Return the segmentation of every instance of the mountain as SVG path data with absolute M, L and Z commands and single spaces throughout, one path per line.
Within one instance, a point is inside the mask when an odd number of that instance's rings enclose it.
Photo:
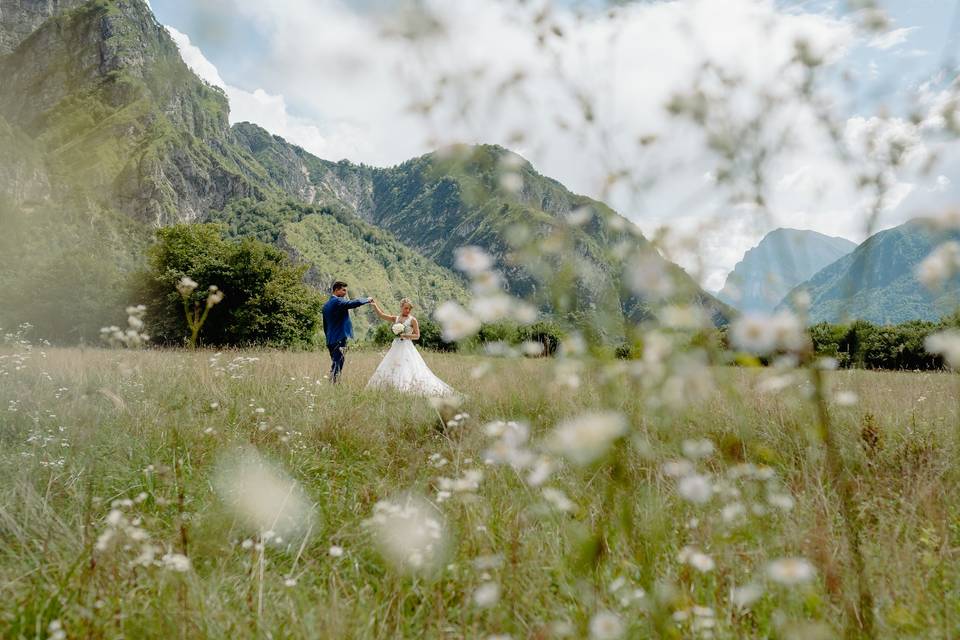
M 609 335 L 623 335 L 625 320 L 639 321 L 650 317 L 649 305 L 621 284 L 627 257 L 644 250 L 655 254 L 637 227 L 602 203 L 570 192 L 561 183 L 539 174 L 527 160 L 497 145 L 460 146 L 431 153 L 387 169 L 322 160 L 248 122 L 234 126 L 248 150 L 293 197 L 324 206 L 343 206 L 360 218 L 387 231 L 408 246 L 445 268 L 453 269 L 456 249 L 465 245 L 478 245 L 493 255 L 497 268 L 506 275 L 505 288 L 518 295 L 540 297 L 544 307 L 555 311 L 564 303 L 549 299 L 543 283 L 556 276 L 557 262 L 542 252 L 522 249 L 521 235 L 542 238 L 553 233 L 569 234 L 577 256 L 578 299 L 569 301 L 570 310 L 588 313 Z M 704 305 L 719 324 L 728 318 L 731 310 L 698 287 L 684 271 L 662 259 L 664 269 L 670 272 L 679 284 L 680 298 Z M 568 216 L 575 212 L 589 214 L 582 226 L 567 225 Z
M 354 289 L 391 301 L 410 294 L 426 313 L 442 299 L 467 299 L 465 279 L 453 270 L 455 248 L 470 243 L 492 252 L 511 292 L 534 297 L 547 312 L 584 315 L 610 338 L 624 334 L 626 321 L 649 317 L 648 304 L 620 283 L 627 259 L 650 246 L 637 229 L 603 204 L 569 192 L 560 183 L 538 174 L 528 162 L 504 148 L 483 145 L 436 152 L 387 169 L 323 160 L 250 123 L 229 125 L 229 104 L 223 92 L 199 79 L 184 63 L 174 42 L 143 0 L 0 0 L 0 222 L 5 232 L 0 238 L 0 327 L 28 318 L 44 336 L 74 340 L 94 335 L 105 318 L 130 297 L 123 287 L 125 275 L 139 266 L 154 229 L 169 224 L 217 220 L 233 235 L 256 235 L 282 248 L 294 260 L 310 264 L 309 281 L 323 288 L 335 277 L 347 277 Z M 662 267 L 683 282 L 681 297 L 707 306 L 718 323 L 726 321 L 730 310 L 703 291 L 678 267 L 662 260 Z M 569 238 L 576 272 L 563 272 L 558 256 L 523 248 L 520 236 Z M 573 296 L 555 294 L 553 282 L 577 282 Z M 568 214 L 589 211 L 583 225 L 567 225 Z
M 849 254 L 823 269 L 793 291 L 807 291 L 811 296 L 810 322 L 843 322 L 855 319 L 863 319 L 879 324 L 891 324 L 914 320 L 936 320 L 956 310 L 960 297 L 960 280 L 954 278 L 941 292 L 931 293 L 916 278 L 915 273 L 918 266 L 941 242 L 960 239 L 960 231 L 948 232 L 938 231 L 922 220 L 914 220 L 900 226 L 876 233 Z
M 12 53 L 0 57 L 0 222 L 5 232 L 0 238 L 0 326 L 8 327 L 28 319 L 42 336 L 72 341 L 95 337 L 100 326 L 116 322 L 115 313 L 130 299 L 125 287 L 126 274 L 139 267 L 155 228 L 168 224 L 216 219 L 225 222 L 243 206 L 263 216 L 259 226 L 275 226 L 270 239 L 294 259 L 311 262 L 310 281 L 323 289 L 336 277 L 348 272 L 355 288 L 391 301 L 410 294 L 427 309 L 446 299 L 466 299 L 462 277 L 432 263 L 376 227 L 320 207 L 271 220 L 276 211 L 289 212 L 289 198 L 310 199 L 273 175 L 250 154 L 243 128 L 228 125 L 229 103 L 222 92 L 198 79 L 181 60 L 179 50 L 142 0 L 101 0 L 67 3 L 2 0 L 4 41 L 18 43 Z M 47 15 L 28 36 L 7 27 L 25 28 Z M 419 297 L 411 282 L 426 282 Z M 243 232 L 257 235 L 249 224 Z
M 857 244 L 843 238 L 827 236 L 816 231 L 779 228 L 768 233 L 759 244 L 748 251 L 727 278 L 718 298 L 742 311 L 768 312 L 773 310 L 793 288 L 809 279 L 819 271 L 855 249 Z

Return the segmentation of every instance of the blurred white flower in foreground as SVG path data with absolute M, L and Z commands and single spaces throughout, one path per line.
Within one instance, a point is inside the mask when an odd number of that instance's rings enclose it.
M 748 313 L 735 320 L 731 328 L 730 336 L 732 345 L 736 348 L 759 355 L 765 355 L 780 351 L 796 352 L 802 350 L 807 345 L 807 337 L 802 323 L 796 315 L 788 311 L 781 311 L 772 315 L 756 313 Z
M 473 600 L 476 605 L 481 608 L 488 608 L 493 606 L 500 600 L 500 586 L 494 582 L 487 582 L 480 585 L 473 593 Z
M 608 611 L 600 611 L 591 618 L 589 625 L 590 633 L 590 637 L 595 640 L 614 640 L 623 636 L 625 630 L 624 625 L 620 617 L 615 613 Z
M 585 414 L 560 423 L 551 434 L 549 443 L 551 450 L 567 458 L 578 465 L 587 465 L 604 455 L 615 440 L 622 436 L 628 429 L 627 419 L 621 414 L 612 412 L 598 412 Z
M 575 505 L 567 496 L 563 491 L 552 487 L 546 487 L 542 489 L 542 494 L 545 500 L 561 512 L 569 512 L 575 510 Z
M 476 246 L 465 246 L 458 248 L 455 252 L 455 265 L 457 269 L 471 275 L 476 275 L 490 270 L 494 263 L 492 256 L 483 249 Z
M 450 342 L 456 342 L 467 338 L 477 333 L 481 327 L 481 321 L 462 307 L 458 302 L 448 301 L 439 306 L 434 313 L 434 317 L 441 326 L 444 340 Z
M 713 485 L 708 477 L 700 474 L 691 474 L 681 478 L 677 484 L 677 492 L 685 499 L 696 504 L 703 504 L 709 501 L 713 493 Z
M 651 248 L 634 257 L 628 264 L 625 275 L 628 287 L 636 294 L 655 300 L 666 298 L 672 295 L 675 289 L 672 275 L 667 268 L 666 261 Z
M 242 447 L 224 455 L 218 462 L 213 477 L 214 488 L 223 501 L 246 526 L 260 534 L 269 531 L 282 538 L 290 538 L 303 534 L 310 528 L 314 515 L 311 503 L 300 485 L 275 465 L 264 458 L 252 447 Z
M 753 582 L 740 587 L 736 587 L 731 590 L 730 599 L 731 603 L 736 607 L 741 608 L 747 608 L 759 599 L 763 594 L 763 588 Z
M 925 341 L 925 349 L 930 353 L 942 356 L 947 365 L 953 369 L 960 369 L 960 331 L 950 330 L 935 333 L 928 336 Z
M 813 566 L 806 560 L 802 558 L 782 558 L 770 562 L 767 566 L 767 575 L 773 581 L 786 586 L 793 586 L 811 581 L 815 576 L 816 572 Z
M 694 460 L 700 458 L 707 457 L 713 454 L 714 450 L 714 446 L 712 441 L 708 439 L 693 440 L 689 439 L 683 441 L 682 446 L 683 453 L 686 458 Z
M 931 291 L 935 291 L 941 289 L 947 281 L 955 277 L 960 271 L 960 243 L 951 240 L 938 245 L 916 268 L 916 278 Z
M 191 568 L 191 562 L 189 558 L 182 554 L 176 553 L 167 553 L 161 558 L 162 565 L 169 570 L 177 572 L 188 572 Z
M 699 571 L 705 573 L 711 571 L 715 568 L 715 561 L 708 555 L 695 548 L 687 546 L 682 548 L 678 555 L 678 561 L 682 563 L 687 564 Z
M 372 530 L 376 542 L 384 558 L 399 570 L 410 573 L 429 571 L 441 565 L 446 552 L 447 536 L 442 516 L 438 510 L 426 501 L 410 495 L 391 500 L 381 500 L 374 505 L 373 515 L 363 524 Z

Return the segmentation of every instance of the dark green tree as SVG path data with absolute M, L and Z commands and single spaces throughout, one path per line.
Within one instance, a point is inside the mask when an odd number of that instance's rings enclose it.
M 217 286 L 225 295 L 224 300 L 212 309 L 200 335 L 201 344 L 217 346 L 271 345 L 288 347 L 312 345 L 319 329 L 323 296 L 302 282 L 307 267 L 291 265 L 286 255 L 276 248 L 253 238 L 234 241 L 224 239 L 221 226 L 212 224 L 166 226 L 157 232 L 157 243 L 149 250 L 149 269 L 136 277 L 137 288 L 148 307 L 147 326 L 155 344 L 181 344 L 189 333 L 184 314 L 183 301 L 175 285 L 186 276 L 200 285 L 188 298 L 188 306 L 205 305 L 209 285 Z

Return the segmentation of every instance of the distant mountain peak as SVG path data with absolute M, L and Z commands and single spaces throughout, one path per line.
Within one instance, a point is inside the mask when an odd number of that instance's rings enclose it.
M 721 300 L 744 311 L 772 311 L 788 292 L 828 265 L 852 251 L 856 246 L 853 242 L 839 237 L 833 237 L 814 231 L 781 227 L 771 231 L 754 247 L 747 251 L 742 259 L 728 276 L 725 285 L 718 295 Z
M 960 297 L 960 279 L 955 278 L 940 291 L 930 292 L 916 279 L 916 268 L 941 242 L 960 239 L 960 232 L 939 230 L 922 219 L 914 219 L 899 226 L 881 231 L 871 236 L 852 252 L 821 270 L 795 289 L 807 292 L 811 297 L 810 322 L 843 322 L 861 318 L 881 325 L 916 320 L 936 320 L 956 310 Z M 781 306 L 789 306 L 787 297 Z

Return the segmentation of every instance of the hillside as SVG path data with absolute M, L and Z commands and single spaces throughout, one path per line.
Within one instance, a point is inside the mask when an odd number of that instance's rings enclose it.
M 258 226 L 247 225 L 231 233 L 257 235 L 256 229 L 275 225 L 268 213 L 282 207 L 292 188 L 249 154 L 243 129 L 228 125 L 229 104 L 221 91 L 202 82 L 183 63 L 177 48 L 142 0 L 95 0 L 50 16 L 9 55 L 0 57 L 0 217 L 4 229 L 0 291 L 6 304 L 0 312 L 0 326 L 9 327 L 29 320 L 38 334 L 63 341 L 96 338 L 100 325 L 114 323 L 117 309 L 129 302 L 125 275 L 139 266 L 156 227 L 211 218 L 227 222 L 245 207 L 262 216 Z M 382 231 L 346 212 L 339 219 L 283 221 L 268 240 L 282 246 L 293 259 L 311 262 L 311 283 L 325 289 L 335 276 L 348 277 L 359 287 L 388 301 L 418 294 L 410 281 L 435 283 L 416 300 L 430 309 L 442 299 L 466 297 L 461 278 L 413 252 Z M 28 8 L 4 6 L 3 24 L 28 24 L 37 14 Z M 14 9 L 28 17 L 16 23 Z M 70 309 L 70 313 L 50 313 L 54 309 Z
M 960 232 L 947 233 L 936 231 L 922 221 L 915 220 L 894 228 L 879 232 L 869 238 L 855 250 L 822 270 L 795 289 L 809 292 L 812 303 L 810 314 L 810 321 L 844 322 L 853 319 L 864 319 L 879 324 L 899 323 L 911 320 L 936 320 L 955 310 L 960 299 L 960 281 L 951 281 L 942 292 L 930 293 L 915 277 L 916 268 L 938 244 L 946 240 L 960 240 Z
M 143 0 L 103 0 L 18 3 L 2 0 L 0 73 L 0 216 L 6 232 L 0 295 L 15 302 L 0 309 L 0 327 L 30 320 L 45 337 L 70 341 L 95 337 L 97 324 L 134 295 L 124 290 L 126 274 L 137 268 L 156 227 L 209 220 L 223 221 L 233 235 L 259 235 L 283 248 L 294 260 L 310 263 L 309 281 L 322 289 L 336 276 L 351 279 L 355 288 L 391 301 L 410 294 L 425 313 L 444 298 L 465 298 L 464 280 L 453 271 L 454 251 L 466 243 L 482 246 L 493 254 L 511 292 L 536 299 L 545 311 L 582 318 L 612 340 L 624 334 L 627 321 L 650 317 L 649 305 L 621 284 L 626 260 L 649 246 L 637 229 L 603 204 L 568 192 L 560 183 L 538 174 L 528 162 L 501 147 L 479 146 L 429 154 L 388 169 L 322 160 L 252 124 L 229 125 L 229 104 L 222 91 L 201 81 L 184 63 L 174 42 Z M 717 323 L 725 322 L 730 310 L 702 291 L 676 265 L 661 263 L 682 282 L 678 299 L 706 304 Z M 564 257 L 540 251 L 541 239 L 567 239 Z M 43 283 L 54 280 L 63 291 L 55 301 L 45 298 Z M 587 209 L 590 217 L 581 226 L 566 224 L 568 214 Z M 573 296 L 555 292 L 557 282 L 578 283 Z M 66 312 L 50 314 L 55 305 Z
M 843 238 L 827 236 L 814 231 L 780 228 L 770 232 L 754 247 L 747 251 L 743 258 L 728 276 L 718 298 L 742 311 L 768 312 L 774 309 L 793 288 L 807 280 L 822 269 L 855 249 L 857 244 Z
M 571 301 L 569 311 L 576 313 L 587 308 L 593 320 L 604 320 L 603 331 L 612 336 L 623 334 L 625 320 L 639 321 L 651 317 L 648 302 L 626 290 L 621 281 L 626 258 L 651 248 L 637 227 L 602 203 L 568 191 L 562 184 L 538 173 L 529 162 L 509 150 L 493 145 L 465 146 L 425 155 L 390 168 L 376 168 L 349 163 L 324 161 L 249 123 L 234 125 L 252 155 L 267 168 L 278 183 L 285 185 L 288 195 L 321 205 L 342 204 L 359 217 L 390 232 L 406 245 L 445 268 L 453 269 L 455 249 L 465 245 L 480 245 L 494 256 L 497 266 L 506 276 L 506 288 L 517 295 L 538 297 L 544 309 L 557 312 L 558 302 L 549 298 L 547 282 L 558 274 L 558 261 L 540 251 L 536 241 L 555 233 L 569 234 L 577 256 L 578 300 Z M 719 324 L 728 318 L 731 310 L 698 287 L 681 269 L 664 261 L 664 268 L 679 282 L 679 299 L 704 304 Z M 589 211 L 589 219 L 581 226 L 565 224 L 570 213 Z

